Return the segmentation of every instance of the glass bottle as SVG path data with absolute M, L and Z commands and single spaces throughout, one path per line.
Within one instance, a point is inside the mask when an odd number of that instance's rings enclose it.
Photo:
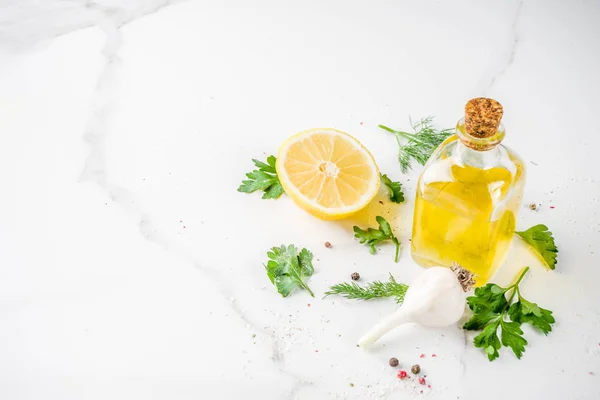
M 425 267 L 437 265 L 449 266 L 455 261 L 476 275 L 477 287 L 486 284 L 503 261 L 510 246 L 515 229 L 515 223 L 523 193 L 525 174 L 524 163 L 514 151 L 500 144 L 505 135 L 504 127 L 500 122 L 503 112 L 502 105 L 493 99 L 477 98 L 469 101 L 465 108 L 465 117 L 456 124 L 456 135 L 450 137 L 438 147 L 425 166 L 418 181 L 411 243 L 413 260 Z

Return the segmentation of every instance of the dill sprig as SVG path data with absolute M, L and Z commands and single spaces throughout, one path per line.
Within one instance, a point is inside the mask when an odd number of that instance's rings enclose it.
M 325 297 L 332 295 L 339 295 L 349 299 L 354 299 L 367 300 L 375 298 L 394 297 L 397 303 L 402 303 L 404 299 L 404 296 L 408 288 L 408 285 L 397 282 L 391 274 L 388 282 L 375 281 L 368 284 L 364 287 L 362 287 L 355 283 L 340 283 L 330 287 L 329 291 L 325 293 Z
M 430 157 L 433 152 L 445 139 L 453 134 L 453 129 L 447 129 L 437 130 L 432 127 L 433 116 L 432 117 L 421 118 L 419 122 L 415 123 L 410 120 L 414 133 L 399 131 L 395 130 L 383 125 L 379 125 L 380 128 L 394 134 L 399 147 L 398 154 L 398 160 L 400 164 L 402 172 L 405 173 L 411 168 L 411 159 L 416 160 L 419 164 L 424 165 Z

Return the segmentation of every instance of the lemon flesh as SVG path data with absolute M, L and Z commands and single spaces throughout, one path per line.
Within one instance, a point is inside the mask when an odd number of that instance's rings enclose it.
M 358 140 L 346 133 L 333 129 L 312 129 L 297 134 L 286 140 L 279 150 L 276 167 L 279 178 L 287 194 L 302 208 L 319 218 L 331 220 L 344 218 L 364 208 L 378 192 L 380 183 L 379 170 L 371 154 Z

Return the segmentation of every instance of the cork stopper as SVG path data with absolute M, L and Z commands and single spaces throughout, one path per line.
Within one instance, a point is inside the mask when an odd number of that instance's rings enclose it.
M 503 108 L 501 104 L 494 99 L 486 98 L 475 98 L 468 101 L 465 107 L 465 126 L 466 132 L 472 136 L 479 138 L 485 138 L 490 137 L 496 134 L 501 119 L 503 115 Z

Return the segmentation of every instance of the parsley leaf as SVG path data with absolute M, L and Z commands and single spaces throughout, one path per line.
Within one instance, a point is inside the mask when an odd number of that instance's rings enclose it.
M 499 314 L 488 309 L 489 310 L 484 310 L 476 313 L 464 324 L 463 328 L 467 330 L 480 330 L 485 328 L 492 320 L 499 319 L 500 315 Z
M 540 256 L 551 270 L 554 270 L 557 262 L 557 256 L 558 250 L 555 244 L 552 234 L 544 224 L 538 224 L 526 230 L 527 231 L 516 232 L 522 239 L 536 250 Z
M 522 337 L 523 332 L 520 327 L 521 324 L 514 322 L 508 322 L 501 319 L 500 321 L 500 325 L 502 329 L 501 340 L 503 345 L 512 349 L 517 358 L 521 358 L 522 354 L 525 350 L 525 346 L 528 342 Z
M 284 192 L 283 188 L 280 182 L 275 168 L 276 158 L 272 155 L 267 158 L 267 164 L 255 159 L 252 160 L 258 169 L 250 172 L 246 174 L 247 180 L 243 180 L 238 189 L 239 192 L 250 193 L 259 190 L 264 192 L 262 199 L 275 199 L 281 196 Z
M 389 193 L 389 197 L 392 202 L 396 203 L 400 203 L 405 200 L 404 195 L 402 191 L 401 183 L 392 181 L 386 174 L 380 174 L 382 183 L 387 187 Z
M 478 335 L 474 337 L 474 346 L 485 350 L 490 362 L 499 357 L 499 350 L 502 345 L 512 349 L 517 358 L 521 358 L 528 342 L 523 336 L 522 323 L 528 323 L 547 335 L 552 329 L 552 325 L 555 321 L 551 311 L 544 309 L 522 297 L 519 284 L 530 267 L 526 267 L 515 283 L 506 289 L 491 283 L 476 289 L 474 295 L 467 298 L 467 304 L 474 314 L 462 327 L 467 330 L 484 330 Z M 497 332 L 500 327 L 501 331 L 500 339 Z M 512 301 L 517 295 L 517 301 Z
M 357 226 L 352 227 L 355 233 L 355 238 L 360 239 L 360 243 L 369 245 L 371 254 L 375 254 L 376 250 L 375 246 L 385 240 L 390 240 L 396 245 L 395 258 L 395 262 L 398 262 L 399 247 L 400 243 L 393 233 L 390 224 L 381 216 L 377 216 L 376 219 L 379 225 L 379 229 L 369 228 L 365 231 Z
M 279 247 L 274 247 L 266 254 L 270 259 L 265 266 L 269 279 L 276 287 L 278 291 L 283 297 L 287 297 L 295 288 L 301 288 L 306 289 L 313 298 L 314 294 L 304 281 L 313 274 L 314 270 L 312 263 L 312 253 L 308 250 L 303 248 L 298 255 L 297 248 L 293 245 L 282 245 Z
M 399 131 L 395 130 L 383 125 L 379 125 L 380 128 L 394 134 L 399 147 L 398 152 L 398 160 L 400 164 L 402 172 L 405 173 L 411 168 L 411 159 L 416 160 L 419 164 L 424 165 L 438 146 L 447 138 L 453 134 L 453 129 L 436 130 L 432 126 L 433 117 L 422 118 L 418 123 L 411 123 L 414 133 Z M 403 143 L 403 139 L 408 140 Z
M 552 325 L 555 321 L 551 311 L 540 307 L 536 304 L 528 301 L 521 297 L 519 292 L 519 302 L 512 304 L 508 310 L 508 314 L 511 320 L 520 324 L 524 323 L 528 323 L 539 330 L 546 336 L 552 329 Z
M 476 295 L 467 298 L 469 308 L 475 312 L 480 312 L 489 310 L 495 313 L 499 313 L 505 308 L 507 303 L 505 295 L 506 290 L 494 284 L 491 283 L 481 287 L 476 288 L 474 294 Z
M 478 335 L 474 338 L 474 343 L 475 347 L 482 348 L 484 349 L 488 356 L 488 360 L 492 361 L 500 356 L 498 351 L 501 347 L 500 341 L 497 335 L 497 329 L 501 323 L 499 318 L 493 322 L 489 324 L 484 328 L 482 333 Z

